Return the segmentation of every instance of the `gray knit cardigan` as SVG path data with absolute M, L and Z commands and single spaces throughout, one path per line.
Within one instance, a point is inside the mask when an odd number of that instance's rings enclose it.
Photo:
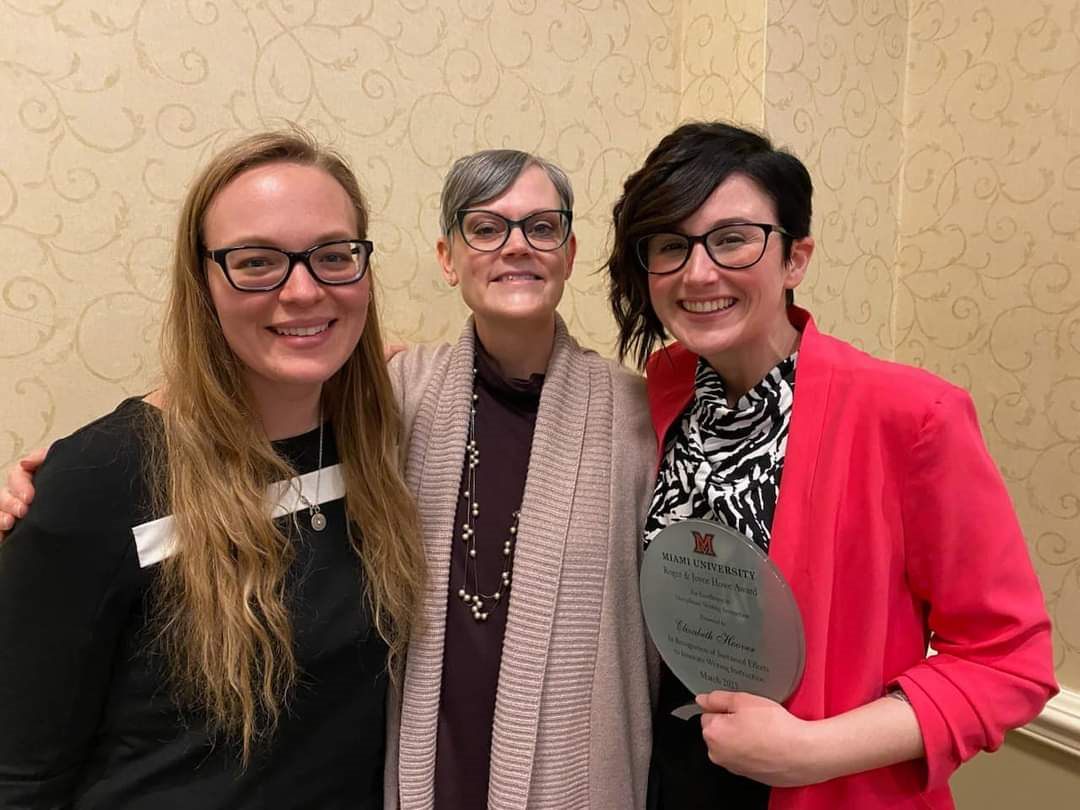
M 494 720 L 489 805 L 492 810 L 637 810 L 644 807 L 651 738 L 651 699 L 655 694 L 656 660 L 648 645 L 639 603 L 637 580 L 643 519 L 652 483 L 655 447 L 641 378 L 577 344 L 560 318 L 538 412 L 522 506 Z M 451 547 L 473 381 L 474 327 L 470 319 L 456 345 L 418 347 L 395 357 L 390 367 L 408 432 L 407 483 L 419 502 L 430 580 L 422 601 L 422 626 L 409 647 L 401 689 L 391 698 L 386 773 L 386 808 L 429 810 L 433 805 L 433 783 Z

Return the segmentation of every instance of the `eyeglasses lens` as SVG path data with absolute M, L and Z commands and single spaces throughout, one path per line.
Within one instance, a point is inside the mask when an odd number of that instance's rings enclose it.
M 733 269 L 745 268 L 757 262 L 763 254 L 766 237 L 765 231 L 757 225 L 735 225 L 714 229 L 705 235 L 705 244 L 710 257 L 719 265 Z M 684 235 L 673 233 L 652 234 L 645 242 L 643 260 L 651 273 L 668 273 L 679 269 L 687 260 L 691 245 L 690 240 Z
M 508 239 L 512 222 L 492 212 L 475 211 L 466 213 L 461 222 L 462 233 L 466 243 L 477 250 L 486 251 L 498 250 Z M 568 236 L 569 224 L 566 216 L 559 211 L 542 211 L 529 216 L 519 224 L 528 243 L 538 250 L 553 250 L 564 244 Z
M 242 288 L 263 289 L 275 285 L 288 273 L 291 261 L 286 253 L 266 246 L 231 250 L 226 254 L 226 265 L 233 283 Z M 356 242 L 338 242 L 321 246 L 309 255 L 309 265 L 319 280 L 328 283 L 345 283 L 355 279 L 365 271 L 367 262 L 367 253 L 363 244 Z

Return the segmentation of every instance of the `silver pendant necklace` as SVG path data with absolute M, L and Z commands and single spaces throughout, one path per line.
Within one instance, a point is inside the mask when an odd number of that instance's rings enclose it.
M 509 591 L 511 583 L 511 570 L 517 537 L 520 508 L 513 511 L 509 531 L 502 548 L 503 564 L 501 574 L 494 591 L 485 594 L 480 592 L 475 522 L 479 514 L 476 487 L 476 469 L 479 465 L 480 456 L 477 443 L 476 418 L 476 407 L 478 399 L 475 379 L 477 371 L 473 368 L 474 380 L 466 452 L 468 459 L 467 483 L 462 495 L 467 505 L 465 522 L 461 529 L 460 537 L 463 542 L 465 557 L 463 580 L 457 592 L 458 596 L 470 610 L 475 621 L 484 622 L 489 618 L 489 611 L 497 607 Z
M 311 528 L 319 533 L 327 527 L 327 520 L 320 507 L 319 496 L 323 458 L 324 423 L 320 402 L 319 419 L 319 429 L 315 495 L 314 502 L 304 496 L 302 490 L 299 496 L 304 505 L 308 508 Z

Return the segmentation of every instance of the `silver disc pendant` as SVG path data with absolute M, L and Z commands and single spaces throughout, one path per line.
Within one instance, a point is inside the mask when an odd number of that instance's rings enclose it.
M 310 522 L 313 529 L 320 532 L 326 528 L 327 520 L 321 511 L 316 511 L 311 516 Z

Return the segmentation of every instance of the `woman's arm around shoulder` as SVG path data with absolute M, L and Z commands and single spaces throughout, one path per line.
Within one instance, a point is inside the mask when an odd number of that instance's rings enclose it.
M 48 448 L 37 448 L 16 462 L 10 469 L 4 486 L 0 488 L 0 542 L 17 520 L 25 515 L 33 496 L 32 477 L 45 459 Z

